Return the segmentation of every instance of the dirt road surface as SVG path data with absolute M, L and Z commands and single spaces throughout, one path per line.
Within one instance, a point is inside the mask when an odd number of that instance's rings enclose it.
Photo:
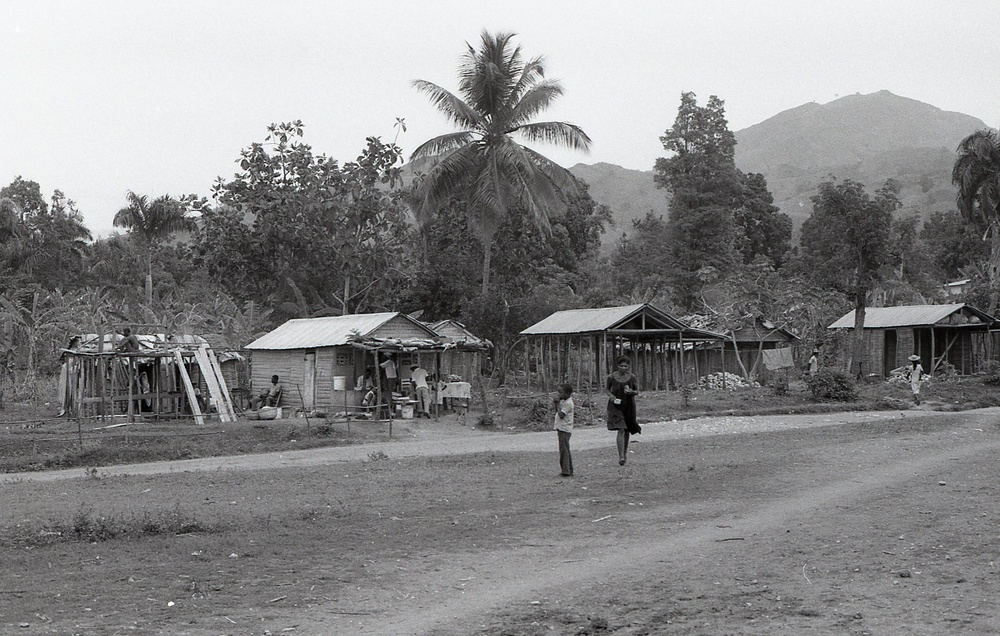
M 101 468 L 103 476 L 148 476 L 149 481 L 107 480 L 107 497 L 180 478 L 192 490 L 191 474 L 212 477 L 211 489 L 250 487 L 250 474 L 305 476 L 322 467 L 332 487 L 346 492 L 368 486 L 372 513 L 339 516 L 320 543 L 301 542 L 273 557 L 301 586 L 266 589 L 253 598 L 220 585 L 215 608 L 204 598 L 186 623 L 140 609 L 104 630 L 96 617 L 82 633 L 231 634 L 567 635 L 736 634 L 1000 634 L 997 565 L 1000 560 L 1000 525 L 995 499 L 1000 480 L 995 461 L 1000 447 L 1000 408 L 961 413 L 897 412 L 710 418 L 645 425 L 625 467 L 618 467 L 611 432 L 598 428 L 577 429 L 572 438 L 576 477 L 558 478 L 553 433 L 507 435 L 416 421 L 396 441 L 286 453 Z M 3 476 L 25 498 L 44 488 L 80 478 L 81 470 Z M 232 565 L 249 582 L 256 576 L 270 580 L 272 566 L 260 556 L 256 561 L 205 564 L 205 581 L 223 565 Z M 147 589 L 119 604 L 140 607 L 143 596 L 161 596 Z M 371 459 L 380 450 L 391 462 Z

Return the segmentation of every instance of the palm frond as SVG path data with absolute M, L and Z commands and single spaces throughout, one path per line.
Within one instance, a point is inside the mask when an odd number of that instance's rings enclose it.
M 416 159 L 428 157 L 434 157 L 455 149 L 469 144 L 473 142 L 475 138 L 471 132 L 467 131 L 458 132 L 442 135 L 431 139 L 418 146 L 412 153 L 410 159 L 412 161 Z
M 479 170 L 477 152 L 475 146 L 469 145 L 455 150 L 441 158 L 439 162 L 429 173 L 417 195 L 418 203 L 414 210 L 418 223 L 422 225 L 429 221 L 437 210 L 451 198 L 464 192 L 469 183 L 470 176 Z
M 514 102 L 520 102 L 531 88 L 545 79 L 544 57 L 538 56 L 524 63 L 523 67 L 515 84 L 512 91 L 511 97 Z
M 590 150 L 591 140 L 582 129 L 575 125 L 565 122 L 535 122 L 520 126 L 517 131 L 527 142 L 542 142 L 586 152 Z
M 546 80 L 533 85 L 519 98 L 514 107 L 508 124 L 513 127 L 519 126 L 528 122 L 534 117 L 548 108 L 555 99 L 563 94 L 563 89 L 557 80 Z
M 444 113 L 449 120 L 457 126 L 466 129 L 475 129 L 482 125 L 482 119 L 478 112 L 463 100 L 446 89 L 426 80 L 413 80 L 412 86 L 429 97 L 431 102 L 440 112 Z

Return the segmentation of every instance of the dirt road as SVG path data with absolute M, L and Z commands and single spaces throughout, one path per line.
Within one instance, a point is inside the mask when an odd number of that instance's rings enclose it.
M 368 460 L 371 453 L 381 451 L 395 458 L 431 457 L 484 452 L 546 452 L 551 450 L 552 433 L 506 433 L 489 430 L 479 430 L 471 426 L 456 426 L 454 418 L 444 421 L 410 420 L 397 422 L 395 437 L 382 442 L 271 453 L 120 465 L 99 468 L 99 474 L 104 476 L 149 475 L 203 471 L 248 470 L 318 466 Z M 705 417 L 679 421 L 665 421 L 645 424 L 643 434 L 634 438 L 638 443 L 724 434 L 753 433 L 811 428 L 851 423 L 902 420 L 934 415 L 933 411 L 912 411 L 900 412 L 883 411 L 746 417 Z M 580 450 L 607 447 L 614 444 L 614 436 L 603 427 L 577 428 L 573 435 L 573 447 Z M 0 474 L 0 481 L 55 481 L 79 478 L 81 469 Z M 384 427 L 384 424 L 362 423 L 353 426 Z
M 842 439 L 825 451 L 827 460 L 803 473 L 781 475 L 789 487 L 768 489 L 770 496 L 748 500 L 739 486 L 731 494 L 737 496 L 711 508 L 687 506 L 683 496 L 621 519 L 611 515 L 581 520 L 597 531 L 567 546 L 556 542 L 542 553 L 506 554 L 489 562 L 487 575 L 477 586 L 474 577 L 484 572 L 480 566 L 456 558 L 453 570 L 437 573 L 441 581 L 467 581 L 459 595 L 448 595 L 427 606 L 387 614 L 374 621 L 352 621 L 348 632 L 362 634 L 467 634 L 493 626 L 503 634 L 578 633 L 591 621 L 598 633 L 631 634 L 687 633 L 656 612 L 638 593 L 641 618 L 614 622 L 572 619 L 560 629 L 560 614 L 573 614 L 573 608 L 594 609 L 594 598 L 605 598 L 614 606 L 645 583 L 662 577 L 675 589 L 696 579 L 700 588 L 750 587 L 734 596 L 724 595 L 718 601 L 726 621 L 689 625 L 693 633 L 716 634 L 742 633 L 795 634 L 816 629 L 816 617 L 829 617 L 818 633 L 942 634 L 940 622 L 926 619 L 927 607 L 918 607 L 920 596 L 908 596 L 906 606 L 893 608 L 891 589 L 901 582 L 914 586 L 939 564 L 907 563 L 881 573 L 874 594 L 863 599 L 843 597 L 841 587 L 864 587 L 862 571 L 900 551 L 925 549 L 940 541 L 942 563 L 955 570 L 945 552 L 958 553 L 966 542 L 983 543 L 983 536 L 958 536 L 926 522 L 947 512 L 932 505 L 944 491 L 946 498 L 976 486 L 971 475 L 992 473 L 999 445 L 996 410 L 984 410 L 971 417 L 965 426 L 919 444 L 908 434 L 868 448 Z M 997 633 L 1000 623 L 989 589 L 973 590 L 967 600 L 962 592 L 944 592 L 936 575 L 932 595 L 980 608 L 977 633 Z M 871 529 L 898 527 L 873 540 L 882 553 L 838 563 L 852 543 L 872 544 Z M 760 616 L 753 604 L 771 595 L 777 620 L 732 620 L 732 612 Z M 775 430 L 819 425 L 824 419 L 791 417 L 773 421 Z M 887 420 L 876 413 L 829 417 L 832 422 Z M 998 553 L 987 551 L 974 558 L 992 576 Z M 969 625 L 971 614 L 962 610 L 943 623 Z M 996 516 L 995 508 L 981 514 L 970 498 L 965 514 Z M 794 619 L 781 618 L 782 587 Z M 946 581 L 960 588 L 971 577 L 958 575 Z M 513 618 L 482 621 L 483 617 L 497 611 Z M 754 428 L 749 421 L 733 418 L 738 427 Z M 690 594 L 680 599 L 705 599 L 705 594 Z M 933 608 L 933 615 L 947 614 L 947 608 Z M 844 524 L 854 516 L 864 525 Z M 998 547 L 995 528 L 990 546 Z M 787 559 L 789 553 L 800 553 L 800 559 Z M 735 575 L 746 567 L 744 581 Z M 639 532 L 626 531 L 637 523 Z M 785 560 L 787 570 L 776 571 Z M 814 553 L 820 545 L 826 554 Z
M 1000 484 L 995 458 L 1000 447 L 1000 408 L 963 413 L 861 413 L 751 418 L 713 418 L 646 425 L 624 469 L 618 466 L 609 431 L 586 427 L 573 433 L 575 478 L 559 478 L 553 433 L 508 435 L 414 423 L 397 441 L 328 449 L 100 469 L 104 478 L 83 480 L 80 470 L 3 476 L 7 503 L 0 516 L 9 525 L 77 505 L 121 511 L 125 502 L 141 513 L 180 510 L 240 531 L 89 545 L 9 552 L 0 588 L 21 590 L 0 613 L 0 627 L 33 626 L 19 633 L 152 634 L 309 634 L 558 635 L 745 634 L 994 634 L 1000 632 L 994 600 L 1000 593 L 1000 523 L 994 499 Z M 43 615 L 46 628 L 31 632 Z

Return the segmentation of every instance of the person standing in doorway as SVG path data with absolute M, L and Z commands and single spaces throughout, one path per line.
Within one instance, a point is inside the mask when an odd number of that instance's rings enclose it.
M 554 422 L 554 429 L 557 433 L 561 474 L 564 478 L 573 476 L 573 467 L 570 449 L 570 439 L 574 424 L 574 403 L 572 398 L 573 388 L 571 384 L 565 383 L 559 385 L 557 395 L 554 399 L 554 405 L 556 410 Z
M 430 420 L 430 389 L 427 381 L 428 375 L 427 371 L 418 365 L 413 365 L 411 368 L 411 380 L 417 399 L 417 407 L 418 417 L 422 415 Z
M 385 377 L 387 390 L 390 394 L 397 391 L 398 382 L 397 369 L 393 354 L 387 352 L 386 359 L 380 365 L 383 371 Z
M 920 356 L 914 354 L 907 358 L 911 362 L 911 366 L 908 370 L 908 378 L 916 406 L 920 404 L 920 382 L 924 373 L 920 360 Z
M 641 428 L 637 422 L 636 415 L 635 398 L 638 394 L 638 378 L 630 372 L 630 359 L 625 355 L 615 358 L 615 369 L 607 379 L 606 390 L 609 397 L 607 408 L 607 428 L 617 432 L 617 445 L 620 467 L 626 463 L 630 435 L 641 433 Z

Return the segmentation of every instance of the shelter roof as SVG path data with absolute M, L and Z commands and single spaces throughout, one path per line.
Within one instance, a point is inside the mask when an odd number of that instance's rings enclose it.
M 453 319 L 445 319 L 428 325 L 442 337 L 453 341 L 472 342 L 480 343 L 485 342 L 484 339 L 477 337 L 471 332 L 461 323 Z
M 756 342 L 762 335 L 771 340 L 797 341 L 801 339 L 795 333 L 764 318 L 757 317 L 752 324 L 745 325 L 733 331 L 737 341 L 741 341 L 746 340 Z
M 520 335 L 575 335 L 603 333 L 636 335 L 643 332 L 667 334 L 672 333 L 689 340 L 705 339 L 712 340 L 724 338 L 721 334 L 693 327 L 648 303 L 626 306 L 558 311 L 522 331 Z
M 355 314 L 303 319 L 292 319 L 247 345 L 245 349 L 256 350 L 285 350 L 350 345 L 354 341 L 372 336 L 381 326 L 398 317 L 411 322 L 425 332 L 428 338 L 433 338 L 438 335 L 428 326 L 400 312 L 383 312 L 381 313 Z
M 984 324 L 989 325 L 997 322 L 997 319 L 964 303 L 935 305 L 916 305 L 874 308 L 867 308 L 864 328 L 869 329 L 939 325 L 948 318 L 947 326 Z M 827 328 L 834 329 L 852 329 L 854 325 L 854 312 L 850 311 Z M 967 320 L 954 322 L 949 318 L 954 315 L 967 318 Z

